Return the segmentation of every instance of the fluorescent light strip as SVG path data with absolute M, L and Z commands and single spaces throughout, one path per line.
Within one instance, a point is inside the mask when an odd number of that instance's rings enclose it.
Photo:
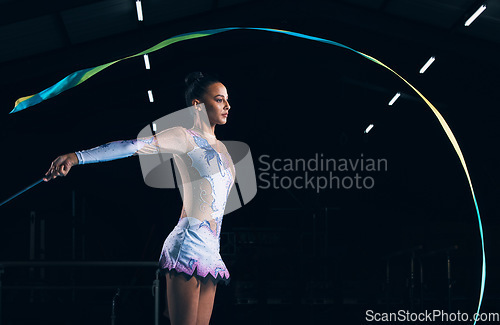
M 420 73 L 423 74 L 430 66 L 435 60 L 435 58 L 433 55 L 425 64 L 420 70 Z
M 366 133 L 370 132 L 370 131 L 374 126 L 375 125 L 371 124 L 365 129 L 364 133 Z
M 475 19 L 486 9 L 486 5 L 484 3 L 465 23 L 465 26 L 470 26 Z
M 400 97 L 401 93 L 399 92 L 396 93 L 396 94 L 391 100 L 388 105 L 391 106 L 395 103 L 396 100 Z
M 154 102 L 152 90 L 148 90 L 149 101 L 152 102 Z
M 152 125 L 153 132 L 156 132 L 157 130 L 156 123 L 153 122 Z
M 139 0 L 136 1 L 136 6 L 138 19 L 139 21 L 143 21 L 143 17 L 141 1 Z
M 150 63 L 148 54 L 144 54 L 145 67 L 149 70 L 150 68 Z

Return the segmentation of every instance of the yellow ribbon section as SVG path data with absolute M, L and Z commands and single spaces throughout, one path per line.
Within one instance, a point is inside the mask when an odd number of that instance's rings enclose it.
M 402 80 L 418 94 L 431 109 L 437 118 L 449 139 L 453 146 L 459 158 L 468 181 L 475 207 L 477 212 L 482 246 L 482 271 L 480 295 L 477 313 L 479 313 L 483 298 L 486 275 L 486 263 L 483 233 L 482 224 L 478 206 L 469 172 L 463 154 L 459 145 L 451 129 L 441 114 L 429 100 L 417 89 L 410 83 L 389 67 L 376 59 L 363 53 L 359 52 L 359 53 L 389 70 Z M 475 319 L 474 324 L 478 321 Z

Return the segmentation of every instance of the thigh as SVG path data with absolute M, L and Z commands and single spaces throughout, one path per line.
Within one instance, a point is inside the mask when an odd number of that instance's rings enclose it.
M 168 309 L 171 325 L 195 325 L 197 320 L 197 315 L 200 293 L 200 281 L 195 277 L 190 278 L 189 280 L 183 275 L 174 275 L 170 273 L 166 275 L 167 287 L 167 297 Z
M 163 315 L 167 318 L 171 318 L 169 317 L 168 306 L 168 300 L 167 293 L 168 295 L 167 286 L 167 280 L 165 283 L 165 309 L 163 313 Z M 168 273 L 166 276 L 168 277 Z
M 199 297 L 198 310 L 197 321 L 196 325 L 208 325 L 210 320 L 213 308 L 214 301 L 216 289 L 216 285 L 210 280 L 205 283 L 200 282 L 200 293 Z

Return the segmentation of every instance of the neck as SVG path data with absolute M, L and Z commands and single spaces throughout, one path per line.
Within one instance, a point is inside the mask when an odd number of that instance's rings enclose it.
M 194 128 L 203 132 L 204 134 L 215 137 L 215 124 L 210 124 L 210 126 L 203 124 L 205 125 L 196 125 L 192 128 Z

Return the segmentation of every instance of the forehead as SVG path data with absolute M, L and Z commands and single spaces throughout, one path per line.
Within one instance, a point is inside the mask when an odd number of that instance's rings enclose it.
M 207 89 L 207 93 L 210 95 L 216 96 L 217 95 L 223 95 L 227 97 L 227 90 L 225 86 L 222 83 L 218 82 L 210 85 Z

